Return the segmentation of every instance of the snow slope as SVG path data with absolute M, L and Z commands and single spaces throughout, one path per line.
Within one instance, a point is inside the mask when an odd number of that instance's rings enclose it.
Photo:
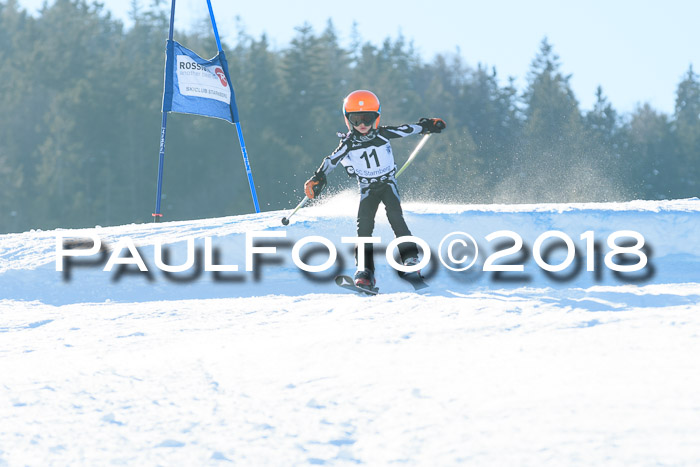
M 700 200 L 568 205 L 467 206 L 406 205 L 407 224 L 433 249 L 433 260 L 426 270 L 431 286 L 427 294 L 415 294 L 377 252 L 378 297 L 362 297 L 343 291 L 327 280 L 338 272 L 352 273 L 351 247 L 339 240 L 354 233 L 355 196 L 344 192 L 325 203 L 301 210 L 286 229 L 280 224 L 281 212 L 196 221 L 0 235 L 0 465 L 355 465 L 457 465 L 692 465 L 700 463 L 700 266 Z M 94 235 L 109 249 L 131 238 L 149 271 L 142 274 L 134 265 L 102 271 L 111 252 L 78 259 L 67 274 L 55 271 L 58 236 L 83 239 Z M 603 263 L 611 233 L 632 230 L 644 236 L 649 262 L 640 272 L 616 275 Z M 534 262 L 535 239 L 551 229 L 567 234 L 576 246 L 578 257 L 567 270 L 548 275 Z M 309 235 L 321 235 L 338 247 L 337 267 L 308 277 L 292 262 L 292 246 Z M 239 272 L 207 273 L 199 260 L 190 270 L 168 276 L 156 267 L 154 243 L 166 242 L 172 266 L 186 262 L 188 237 L 203 258 L 208 237 L 218 255 L 214 264 L 239 265 Z M 436 260 L 441 239 L 452 232 L 468 232 L 479 244 L 479 259 L 469 272 L 451 272 Z M 485 240 L 489 234 L 506 230 L 519 234 L 525 247 L 507 260 L 524 265 L 523 272 L 499 274 L 481 271 L 487 257 L 511 245 Z M 278 253 L 261 255 L 255 272 L 245 272 L 246 232 L 285 232 L 286 238 L 272 239 Z M 585 270 L 590 251 L 580 236 L 589 230 L 596 233 L 595 271 Z M 385 218 L 379 216 L 376 233 L 385 247 L 393 239 Z M 566 251 L 560 247 L 547 259 L 552 265 L 563 262 Z M 309 265 L 325 262 L 327 252 L 309 258 Z

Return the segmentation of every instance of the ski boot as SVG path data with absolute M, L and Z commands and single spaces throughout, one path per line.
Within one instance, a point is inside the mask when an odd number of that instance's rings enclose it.
M 355 273 L 354 278 L 354 284 L 358 287 L 367 289 L 371 289 L 375 287 L 375 280 L 373 271 L 367 269 L 359 270 Z
M 403 266 L 410 267 L 417 265 L 419 261 L 417 257 L 407 257 L 403 262 Z M 414 273 L 418 275 L 418 277 L 422 279 L 421 271 L 419 270 Z M 414 274 L 412 273 L 403 273 L 406 274 Z
M 400 278 L 406 280 L 413 286 L 416 291 L 427 288 L 429 284 L 425 283 L 425 282 L 420 270 L 413 272 L 399 272 L 398 274 Z M 417 257 L 410 257 L 403 260 L 403 265 L 409 267 L 417 265 L 419 262 Z

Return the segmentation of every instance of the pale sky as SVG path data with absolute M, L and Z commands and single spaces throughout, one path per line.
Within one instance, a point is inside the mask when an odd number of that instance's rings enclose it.
M 669 114 L 673 112 L 676 89 L 691 63 L 696 73 L 700 72 L 700 1 L 599 0 L 573 1 L 538 0 L 465 1 L 453 0 L 375 0 L 363 2 L 324 0 L 275 1 L 267 0 L 211 0 L 222 40 L 230 45 L 237 34 L 235 17 L 239 15 L 247 32 L 257 39 L 264 31 L 275 49 L 285 48 L 296 33 L 295 28 L 308 21 L 318 33 L 324 29 L 330 17 L 344 47 L 350 43 L 352 25 L 355 21 L 362 39 L 380 45 L 387 36 L 394 39 L 401 34 L 414 45 L 427 62 L 438 53 L 459 51 L 465 63 L 474 67 L 479 63 L 495 67 L 504 85 L 508 76 L 514 76 L 520 89 L 524 88 L 527 73 L 541 41 L 546 36 L 560 58 L 563 73 L 572 75 L 571 84 L 583 110 L 592 108 L 596 88 L 599 84 L 615 109 L 622 113 L 632 112 L 638 104 L 649 102 L 655 109 Z M 176 0 L 176 28 L 187 29 L 208 15 L 206 0 Z M 127 24 L 131 0 L 102 0 L 106 8 Z M 22 5 L 32 11 L 41 6 L 44 0 L 19 0 Z M 140 4 L 148 4 L 152 0 L 141 0 Z M 216 52 L 216 46 L 212 45 L 212 57 Z M 163 31 L 164 41 L 168 31 Z

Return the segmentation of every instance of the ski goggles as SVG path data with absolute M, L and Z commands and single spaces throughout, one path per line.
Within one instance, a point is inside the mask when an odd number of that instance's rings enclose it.
M 375 112 L 355 112 L 351 113 L 348 113 L 347 116 L 348 121 L 354 126 L 359 126 L 360 124 L 364 124 L 368 126 L 372 124 L 376 121 L 379 116 L 379 114 Z

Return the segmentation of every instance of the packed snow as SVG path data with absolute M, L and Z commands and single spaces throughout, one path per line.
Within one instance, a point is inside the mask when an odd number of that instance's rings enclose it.
M 344 192 L 298 212 L 286 228 L 279 221 L 288 212 L 272 212 L 216 219 L 0 235 L 0 401 L 0 465 L 391 465 L 698 465 L 700 456 L 700 200 L 553 205 L 453 205 L 405 204 L 404 211 L 413 235 L 425 241 L 432 253 L 424 270 L 430 288 L 419 294 L 392 269 L 383 251 L 394 238 L 385 217 L 379 215 L 375 235 L 381 238 L 376 254 L 379 296 L 361 296 L 335 286 L 333 276 L 353 273 L 352 244 L 341 241 L 355 232 L 356 195 Z M 473 267 L 459 273 L 441 263 L 443 239 L 452 233 L 469 234 L 479 247 Z M 295 263 L 295 254 L 310 266 L 320 266 L 330 257 L 329 248 L 317 242 L 298 248 L 309 236 L 323 237 L 337 248 L 337 258 L 325 271 L 306 273 Z M 497 268 L 522 265 L 522 271 L 483 271 L 489 260 Z M 642 265 L 637 272 L 614 272 L 609 265 Z M 455 249 L 453 256 L 474 258 L 475 249 Z M 536 256 L 547 266 L 566 265 L 562 271 L 545 272 Z M 165 272 L 164 268 L 191 264 L 182 272 Z M 60 257 L 64 248 L 87 256 Z

